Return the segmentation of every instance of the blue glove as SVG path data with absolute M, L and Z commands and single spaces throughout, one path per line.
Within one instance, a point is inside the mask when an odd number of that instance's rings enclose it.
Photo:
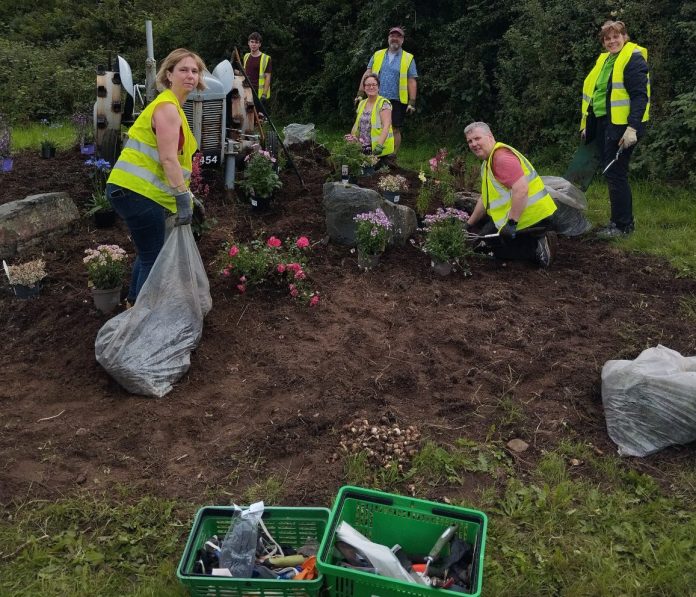
M 517 227 L 517 222 L 513 220 L 509 219 L 504 226 L 500 229 L 499 234 L 504 240 L 512 240 L 516 237 Z
M 176 214 L 175 226 L 187 225 L 191 224 L 193 212 L 192 211 L 192 196 L 189 190 L 176 194 L 175 197 L 177 209 Z

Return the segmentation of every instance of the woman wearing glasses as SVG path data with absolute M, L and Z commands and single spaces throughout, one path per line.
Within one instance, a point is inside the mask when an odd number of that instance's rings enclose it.
M 391 104 L 389 100 L 379 95 L 379 77 L 375 74 L 368 74 L 364 80 L 364 89 L 367 97 L 358 104 L 356 120 L 352 129 L 351 134 L 360 140 L 366 153 L 371 153 L 379 157 L 383 157 L 394 153 L 394 139 L 392 125 Z
M 630 41 L 624 23 L 620 21 L 608 21 L 601 27 L 599 38 L 605 50 L 599 57 L 583 84 L 582 102 L 581 135 L 586 144 L 596 140 L 600 161 L 603 169 L 613 161 L 619 151 L 618 157 L 608 168 L 605 174 L 608 185 L 611 208 L 611 218 L 609 224 L 597 233 L 601 236 L 614 237 L 629 234 L 634 228 L 631 191 L 628 181 L 628 164 L 637 140 L 642 136 L 649 116 L 650 98 L 649 71 L 647 61 L 648 51 L 644 48 Z

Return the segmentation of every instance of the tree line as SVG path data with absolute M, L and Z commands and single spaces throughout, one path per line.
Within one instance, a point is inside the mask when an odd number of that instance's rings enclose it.
M 200 53 L 211 69 L 235 47 L 245 51 L 248 33 L 258 31 L 264 36 L 262 49 L 273 57 L 274 66 L 271 112 L 284 120 L 313 121 L 345 128 L 351 124 L 358 81 L 373 51 L 386 46 L 387 28 L 398 23 L 406 28 L 405 48 L 415 55 L 419 76 L 418 113 L 407 126 L 452 133 L 474 119 L 489 122 L 497 136 L 533 154 L 543 150 L 568 153 L 577 142 L 581 85 L 601 49 L 596 32 L 609 17 L 625 21 L 632 40 L 648 48 L 652 87 L 652 126 L 635 163 L 644 174 L 663 179 L 686 179 L 696 168 L 696 71 L 691 64 L 696 53 L 696 1 L 568 0 L 430 0 L 426 2 L 411 0 L 259 0 L 254 3 L 232 3 L 222 0 L 195 2 L 188 0 L 29 0 L 19 3 L 0 3 L 0 111 L 13 121 L 63 118 L 94 103 L 95 67 L 120 53 L 129 61 L 137 81 L 143 79 L 145 52 L 144 20 L 153 19 L 156 58 L 161 59 L 173 48 L 183 46 Z

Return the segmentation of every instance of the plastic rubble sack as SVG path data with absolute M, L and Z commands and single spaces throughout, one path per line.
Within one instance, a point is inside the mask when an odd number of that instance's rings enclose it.
M 316 137 L 315 125 L 313 123 L 303 124 L 292 123 L 288 125 L 283 129 L 284 139 L 284 144 L 287 146 L 302 143 L 306 141 L 314 141 Z
M 541 178 L 548 192 L 557 206 L 557 211 L 553 214 L 554 228 L 559 234 L 570 237 L 582 235 L 593 227 L 585 215 L 588 204 L 584 193 L 565 178 L 553 176 L 542 176 Z
M 645 350 L 634 360 L 611 360 L 606 362 L 602 370 L 602 398 L 609 437 L 618 445 L 620 455 L 642 457 L 654 453 L 667 446 L 677 444 L 685 444 L 696 440 L 696 357 L 684 357 L 679 353 L 664 346 L 660 345 Z
M 196 347 L 202 335 L 203 319 L 212 306 L 208 279 L 190 226 L 178 226 L 169 234 L 133 307 L 107 321 L 98 332 L 95 344 L 95 356 L 100 365 L 122 386 L 131 393 L 157 397 L 165 396 L 190 367 L 190 354 Z

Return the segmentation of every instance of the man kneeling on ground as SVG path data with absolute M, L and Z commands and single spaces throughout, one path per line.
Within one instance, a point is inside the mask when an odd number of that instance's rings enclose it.
M 551 217 L 557 208 L 532 164 L 519 152 L 510 146 L 496 141 L 488 125 L 482 122 L 475 122 L 468 125 L 464 130 L 468 145 L 472 152 L 483 161 L 481 172 L 482 185 L 481 195 L 468 222 L 470 229 L 475 226 L 479 236 L 498 234 L 484 240 L 497 259 L 517 259 L 534 261 L 543 267 L 548 267 L 554 260 L 557 242 L 556 233 L 551 231 Z

